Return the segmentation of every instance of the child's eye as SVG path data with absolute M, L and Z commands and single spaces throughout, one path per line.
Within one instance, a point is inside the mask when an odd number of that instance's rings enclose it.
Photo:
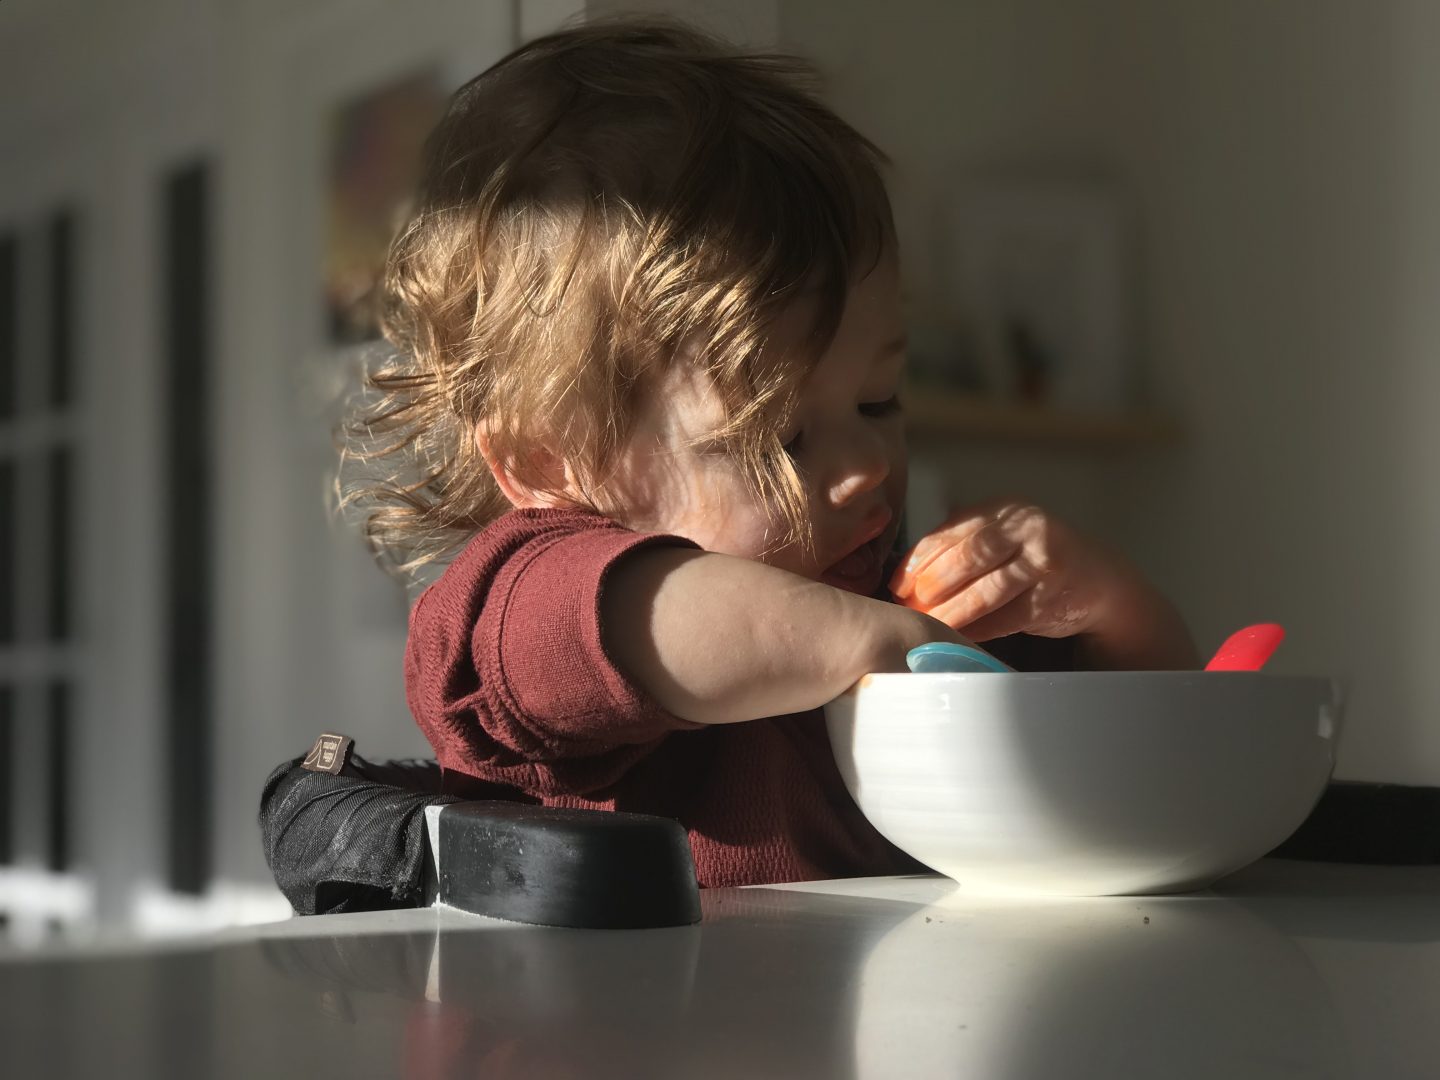
M 789 457 L 793 458 L 797 456 L 803 444 L 803 432 L 798 432 L 791 438 L 782 445 L 782 449 Z
M 878 402 L 861 403 L 859 409 L 862 414 L 869 417 L 884 417 L 900 411 L 903 406 L 897 393 L 886 400 Z

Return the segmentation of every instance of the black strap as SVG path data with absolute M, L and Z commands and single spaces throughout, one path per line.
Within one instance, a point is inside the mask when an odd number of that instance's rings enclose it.
M 355 755 L 340 775 L 303 769 L 299 757 L 277 767 L 267 779 L 262 793 L 259 820 L 266 859 L 277 885 L 299 915 L 421 906 L 425 901 L 425 879 L 429 857 L 424 807 L 459 802 L 458 796 L 439 793 L 439 769 L 434 762 L 388 762 L 372 765 Z

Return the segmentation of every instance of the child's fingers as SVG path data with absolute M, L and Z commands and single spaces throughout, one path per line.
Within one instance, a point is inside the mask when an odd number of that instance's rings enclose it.
M 910 579 L 908 594 L 927 607 L 938 604 L 968 584 L 1012 560 L 1021 549 L 1021 543 L 1004 531 L 1000 523 L 993 522 L 938 553 Z
M 905 562 L 893 572 L 889 587 L 892 594 L 903 600 L 912 593 L 919 575 L 950 549 L 968 543 L 995 545 L 995 535 L 1002 531 L 1016 533 L 1016 525 L 1025 523 L 1037 511 L 1025 503 L 1012 499 L 997 499 L 957 511 L 941 527 L 926 536 L 914 546 Z M 999 560 L 983 559 L 977 563 L 972 576 L 998 564 Z M 989 532 L 989 538 L 979 538 L 980 532 Z M 1009 558 L 1009 551 L 1002 557 Z
M 905 561 L 892 575 L 890 589 L 898 598 L 908 595 L 916 574 L 952 545 L 996 520 L 996 509 L 988 505 L 956 512 L 940 527 L 927 535 L 914 545 Z
M 912 593 L 918 576 L 955 544 L 964 542 L 965 534 L 932 534 L 914 548 L 907 558 L 893 573 L 889 585 L 890 591 L 897 597 L 904 598 Z
M 973 580 L 951 596 L 934 606 L 922 605 L 915 597 L 906 602 L 907 606 L 917 608 L 957 630 L 967 628 L 981 619 L 1010 605 L 1034 586 L 1041 576 L 1023 557 L 1017 557 Z
M 893 574 L 890 586 L 892 593 L 901 598 L 909 596 L 914 590 L 919 579 L 930 572 L 940 560 L 964 560 L 966 552 L 982 553 L 994 543 L 985 539 L 984 534 L 995 526 L 995 521 L 968 522 L 944 533 L 932 534 L 919 544 L 905 564 Z M 969 576 L 973 576 L 987 568 L 981 561 Z

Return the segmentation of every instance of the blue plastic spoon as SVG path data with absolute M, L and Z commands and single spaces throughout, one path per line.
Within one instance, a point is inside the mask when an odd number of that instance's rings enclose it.
M 917 647 L 907 652 L 907 663 L 912 673 L 977 672 L 1006 673 L 1015 670 L 992 655 L 978 648 L 945 642 L 932 642 Z

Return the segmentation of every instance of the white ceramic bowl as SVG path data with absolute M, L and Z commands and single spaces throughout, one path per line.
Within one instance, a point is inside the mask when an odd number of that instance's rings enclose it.
M 851 795 L 876 828 L 904 851 L 969 888 L 1032 891 L 1080 895 L 1140 894 L 1194 890 L 1265 855 L 1290 835 L 1312 810 L 1332 771 L 1341 712 L 1338 686 L 1325 678 L 1225 672 L 1082 672 L 1074 673 L 872 674 L 825 708 L 832 748 Z

